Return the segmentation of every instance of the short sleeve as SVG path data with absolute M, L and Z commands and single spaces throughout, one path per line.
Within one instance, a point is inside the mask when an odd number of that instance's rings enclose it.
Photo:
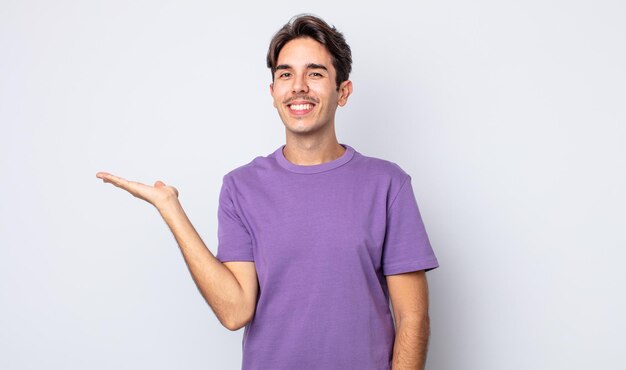
M 227 178 L 225 175 L 219 197 L 218 216 L 218 249 L 216 258 L 222 262 L 231 261 L 254 261 L 252 246 L 252 239 L 248 231 L 242 221 L 235 206 L 235 202 L 232 196 L 231 190 L 228 184 Z
M 387 220 L 382 259 L 382 268 L 384 276 L 422 270 L 428 271 L 438 267 L 438 262 L 432 248 L 421 217 L 411 184 L 411 178 L 408 174 L 397 195 L 392 200 L 387 213 Z

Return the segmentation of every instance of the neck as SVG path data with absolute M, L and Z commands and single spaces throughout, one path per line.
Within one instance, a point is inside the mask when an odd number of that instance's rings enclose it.
M 346 149 L 338 143 L 336 136 L 325 140 L 306 139 L 304 138 L 288 140 L 283 150 L 283 154 L 288 161 L 297 165 L 315 165 L 320 164 L 334 160 L 340 157 L 344 154 Z

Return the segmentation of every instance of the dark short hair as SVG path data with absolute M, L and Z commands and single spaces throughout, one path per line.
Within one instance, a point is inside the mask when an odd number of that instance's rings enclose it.
M 267 55 L 267 67 L 271 69 L 272 81 L 276 71 L 278 56 L 282 48 L 290 41 L 299 38 L 309 37 L 325 46 L 332 57 L 332 62 L 336 72 L 336 78 L 337 90 L 342 82 L 348 80 L 352 63 L 351 50 L 344 37 L 335 27 L 328 24 L 323 20 L 318 17 L 308 14 L 302 14 L 294 17 L 279 30 L 273 37 L 270 43 Z

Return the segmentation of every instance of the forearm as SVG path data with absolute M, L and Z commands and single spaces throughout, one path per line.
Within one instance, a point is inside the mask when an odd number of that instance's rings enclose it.
M 406 318 L 397 322 L 396 334 L 393 353 L 392 370 L 423 370 L 425 367 L 430 331 L 430 324 L 428 314 L 421 318 Z
M 194 281 L 198 289 L 221 323 L 226 327 L 232 330 L 239 322 L 238 316 L 243 312 L 244 295 L 241 286 L 231 271 L 220 261 L 216 258 L 206 246 L 188 218 L 182 207 L 178 201 L 173 201 L 164 206 L 156 207 L 169 227 L 175 238 Z

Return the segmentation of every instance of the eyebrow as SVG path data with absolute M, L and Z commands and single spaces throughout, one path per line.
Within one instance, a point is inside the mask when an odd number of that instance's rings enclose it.
M 328 68 L 322 64 L 310 63 L 306 65 L 307 70 L 308 69 L 322 69 L 328 71 Z M 281 64 L 276 67 L 276 70 L 281 70 L 292 69 L 292 67 L 290 65 L 286 64 Z
M 328 71 L 327 67 L 321 64 L 310 63 L 308 64 L 307 65 L 307 69 L 322 69 Z

